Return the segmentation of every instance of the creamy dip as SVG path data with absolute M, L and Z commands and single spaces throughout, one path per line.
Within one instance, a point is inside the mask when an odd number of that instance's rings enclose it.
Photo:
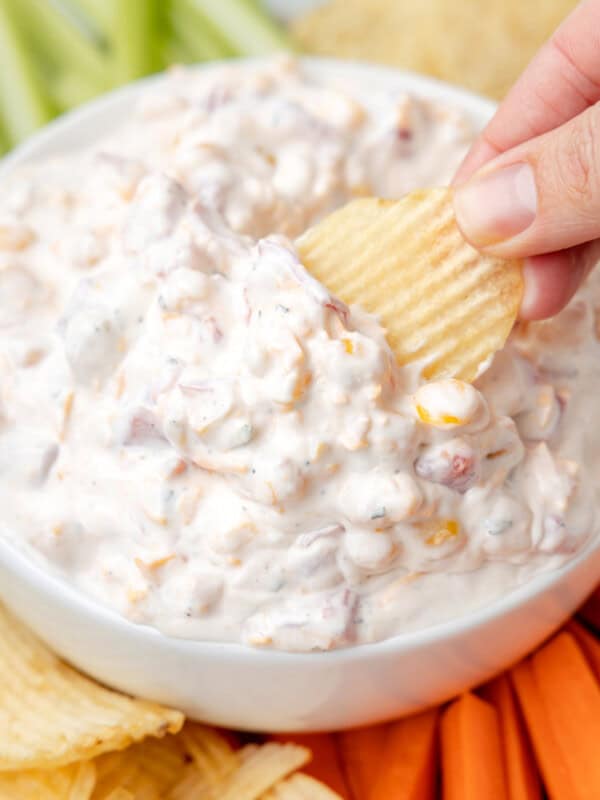
M 419 368 L 398 368 L 376 317 L 345 306 L 305 272 L 292 240 L 323 215 L 356 195 L 400 196 L 412 187 L 447 183 L 471 140 L 471 129 L 459 113 L 398 91 L 306 78 L 294 61 L 278 60 L 254 67 L 234 65 L 203 72 L 175 71 L 147 92 L 125 126 L 84 152 L 25 169 L 3 187 L 0 209 L 0 532 L 65 579 L 129 618 L 177 635 L 297 650 L 326 649 L 374 640 L 460 615 L 572 556 L 597 529 L 599 346 L 596 337 L 594 286 L 589 286 L 552 322 L 519 327 L 474 387 L 455 381 L 422 382 Z

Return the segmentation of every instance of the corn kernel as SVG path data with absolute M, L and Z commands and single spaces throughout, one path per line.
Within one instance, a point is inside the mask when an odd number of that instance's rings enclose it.
M 430 546 L 438 546 L 457 537 L 460 531 L 460 525 L 455 519 L 438 519 L 426 523 L 423 529 L 423 533 L 426 534 L 425 543 Z

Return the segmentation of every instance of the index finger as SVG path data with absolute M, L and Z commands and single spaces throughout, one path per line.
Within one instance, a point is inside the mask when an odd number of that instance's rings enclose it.
M 588 0 L 577 6 L 538 53 L 513 87 L 471 149 L 455 176 L 454 183 L 463 183 L 480 167 L 499 154 L 529 139 L 550 131 L 576 116 L 600 99 L 600 0 Z

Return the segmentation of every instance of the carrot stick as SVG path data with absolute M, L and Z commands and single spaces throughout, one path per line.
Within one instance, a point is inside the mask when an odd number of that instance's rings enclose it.
M 493 704 L 499 716 L 504 763 L 509 800 L 540 800 L 541 796 L 540 782 L 534 758 L 521 716 L 510 684 L 506 676 L 502 675 L 482 688 L 482 695 L 484 699 Z
M 436 785 L 436 764 L 438 709 L 432 710 L 394 722 L 390 727 L 386 737 L 379 774 L 369 795 L 369 800 L 434 800 Z
M 568 797 L 572 800 L 576 798 L 571 777 L 563 760 L 557 739 L 550 727 L 548 716 L 538 687 L 536 683 L 530 659 L 526 659 L 511 670 L 510 678 L 516 692 L 546 788 L 551 800 L 563 800 Z
M 600 587 L 598 587 L 579 610 L 578 613 L 585 621 L 599 632 L 600 632 Z
M 312 751 L 312 760 L 301 770 L 328 786 L 345 800 L 349 800 L 350 794 L 342 769 L 340 755 L 337 748 L 334 736 L 326 733 L 318 734 L 306 734 L 277 734 L 270 737 L 273 741 L 284 743 L 291 742 L 304 746 Z
M 597 679 L 600 683 L 600 641 L 595 637 L 583 626 L 572 619 L 566 626 L 566 630 L 574 637 L 585 656 Z
M 388 725 L 377 725 L 347 731 L 343 731 L 338 734 L 338 742 L 347 783 L 355 800 L 365 800 L 369 794 L 379 771 L 384 743 L 388 729 Z
M 552 730 L 557 741 L 567 770 L 577 793 L 561 797 L 585 800 L 600 798 L 600 688 L 588 663 L 573 637 L 564 631 L 557 635 L 532 656 L 532 670 Z
M 443 712 L 441 724 L 442 778 L 444 800 L 508 800 L 503 764 L 503 758 L 498 715 L 493 706 L 471 693 L 465 693 Z

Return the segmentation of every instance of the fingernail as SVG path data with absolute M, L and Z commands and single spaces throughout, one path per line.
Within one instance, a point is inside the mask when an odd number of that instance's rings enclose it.
M 454 207 L 457 220 L 462 231 L 472 244 L 482 247 L 512 238 L 527 229 L 535 219 L 537 208 L 537 193 L 533 171 L 529 163 L 521 162 L 495 170 L 480 177 L 476 176 L 463 185 L 456 188 L 454 192 Z
M 558 313 L 569 301 L 579 287 L 586 274 L 586 266 L 584 261 L 576 250 L 542 255 L 525 259 L 523 268 L 524 290 L 520 308 L 520 318 L 528 320 L 543 319 Z

